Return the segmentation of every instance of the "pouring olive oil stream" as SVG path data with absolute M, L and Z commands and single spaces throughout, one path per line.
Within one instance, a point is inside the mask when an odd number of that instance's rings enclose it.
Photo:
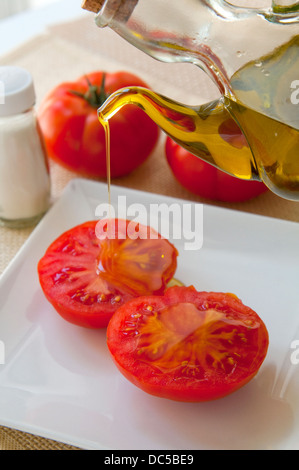
M 108 199 L 109 212 L 108 219 L 111 220 L 111 215 L 110 211 L 111 205 L 111 162 L 110 139 L 111 139 L 110 133 L 110 129 L 109 120 L 107 120 L 102 116 L 100 112 L 98 114 L 100 123 L 103 127 L 105 132 L 106 154 L 107 177 Z M 167 287 L 178 286 L 182 286 L 185 284 L 177 278 L 172 278 L 168 283 Z M 115 254 L 113 250 L 114 250 L 114 244 L 109 242 L 109 236 L 107 239 L 108 248 L 111 258 Z

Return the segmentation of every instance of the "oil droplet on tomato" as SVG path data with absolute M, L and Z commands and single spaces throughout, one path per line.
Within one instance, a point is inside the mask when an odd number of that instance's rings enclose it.
M 172 278 L 167 285 L 167 288 L 175 286 L 184 286 L 184 283 L 181 281 L 175 278 Z

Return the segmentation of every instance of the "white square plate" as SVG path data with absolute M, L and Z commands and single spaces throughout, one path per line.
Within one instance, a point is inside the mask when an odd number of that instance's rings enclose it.
M 258 313 L 267 325 L 270 338 L 270 345 L 267 357 L 258 374 L 248 385 L 226 398 L 213 402 L 194 404 L 178 403 L 150 396 L 133 386 L 117 371 L 106 348 L 105 331 L 91 331 L 71 325 L 60 318 L 45 299 L 38 282 L 36 266 L 49 244 L 64 231 L 78 224 L 95 218 L 95 210 L 98 204 L 107 202 L 107 185 L 80 179 L 76 179 L 69 184 L 62 196 L 40 223 L 0 279 L 0 342 L 5 348 L 5 361 L 0 367 L 0 424 L 87 449 L 147 450 L 242 449 L 299 449 L 299 296 L 299 224 L 208 206 L 203 207 L 203 247 L 195 251 L 186 251 L 180 240 L 173 241 L 179 250 L 177 277 L 187 285 L 192 284 L 200 290 L 233 292 Z M 125 195 L 128 203 L 184 203 L 175 199 L 112 186 L 112 203 L 117 201 L 118 196 Z

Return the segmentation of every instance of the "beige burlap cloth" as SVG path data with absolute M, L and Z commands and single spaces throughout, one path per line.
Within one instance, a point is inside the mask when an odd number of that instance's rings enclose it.
M 64 80 L 74 80 L 84 74 L 98 69 L 111 70 L 131 70 L 145 79 L 152 88 L 171 97 L 190 104 L 198 104 L 212 99 L 217 94 L 214 87 L 200 70 L 191 65 L 173 64 L 163 64 L 153 60 L 134 48 L 108 29 L 100 30 L 95 26 L 92 13 L 68 24 L 61 24 L 50 28 L 47 33 L 32 40 L 17 50 L 0 59 L 0 64 L 18 65 L 27 68 L 33 75 L 37 93 L 37 106 L 50 89 Z M 191 194 L 180 186 L 174 179 L 165 159 L 163 135 L 161 141 L 147 162 L 129 176 L 113 181 L 114 184 L 147 191 L 220 206 L 262 215 L 299 222 L 299 203 L 283 200 L 269 192 L 248 202 L 235 204 L 219 203 L 203 200 Z M 64 450 L 73 449 L 70 446 L 21 432 L 17 430 L 0 427 L 0 450 L 40 450 L 59 449 Z M 14 230 L 0 227 L 0 275 L 31 233 L 32 229 Z M 63 189 L 69 181 L 77 175 L 51 163 L 52 194 L 54 199 L 59 198 Z

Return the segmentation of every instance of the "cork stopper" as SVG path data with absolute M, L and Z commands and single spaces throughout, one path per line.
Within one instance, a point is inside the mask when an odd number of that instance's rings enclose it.
M 105 0 L 83 0 L 82 7 L 84 9 L 91 12 L 98 13 L 101 9 L 103 5 Z
M 112 19 L 112 18 L 120 22 L 127 22 L 133 12 L 133 11 L 139 0 L 87 0 L 83 0 L 82 8 L 87 10 L 98 14 L 104 6 L 105 11 L 102 16 Z

